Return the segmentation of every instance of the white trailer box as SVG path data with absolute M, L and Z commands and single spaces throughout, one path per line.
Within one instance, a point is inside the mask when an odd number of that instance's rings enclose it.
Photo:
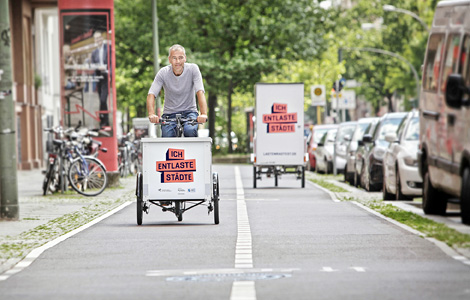
M 254 151 L 255 159 L 254 164 L 266 166 L 273 165 L 304 165 L 305 150 L 304 131 L 304 83 L 277 83 L 273 84 L 269 83 L 259 83 L 255 85 L 256 113 L 256 122 Z
M 144 200 L 207 200 L 211 200 L 212 190 L 211 182 L 212 178 L 212 165 L 211 138 L 142 138 L 143 160 L 143 196 Z

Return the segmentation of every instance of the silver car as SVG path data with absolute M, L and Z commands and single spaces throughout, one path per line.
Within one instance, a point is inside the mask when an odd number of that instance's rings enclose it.
M 347 156 L 347 148 L 350 142 L 357 123 L 357 122 L 353 121 L 348 122 L 344 122 L 339 125 L 338 131 L 336 135 L 334 148 L 336 159 L 335 163 L 336 171 L 340 173 L 344 172 Z
M 384 137 L 390 144 L 384 156 L 383 185 L 383 194 L 384 200 L 409 200 L 415 197 L 422 195 L 422 179 L 418 170 L 417 157 L 419 142 L 419 111 L 411 111 L 399 126 L 396 133 L 389 133 Z
M 333 173 L 333 154 L 335 138 L 337 133 L 337 129 L 335 128 L 327 131 L 320 140 L 314 153 L 316 161 L 316 172 L 321 173 Z
M 345 170 L 345 181 L 354 184 L 355 180 L 355 166 L 356 154 L 358 147 L 359 141 L 361 141 L 364 134 L 366 130 L 372 122 L 376 121 L 376 122 L 380 119 L 377 117 L 375 118 L 362 118 L 358 120 L 350 142 L 347 148 L 347 160 Z

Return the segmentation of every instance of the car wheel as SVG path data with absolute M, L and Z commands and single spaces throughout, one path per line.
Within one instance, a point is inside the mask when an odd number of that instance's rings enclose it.
M 430 179 L 430 175 L 427 169 L 424 177 L 423 196 L 422 205 L 424 213 L 427 214 L 445 215 L 446 211 L 447 201 L 444 194 L 437 189 L 432 186 Z
M 383 172 L 384 176 L 383 181 L 383 188 L 382 186 L 383 194 L 383 200 L 395 200 L 395 198 L 393 194 L 388 192 L 387 189 L 386 183 L 385 172 Z
M 361 169 L 360 183 L 363 188 L 368 191 L 368 188 L 366 184 L 365 170 L 364 163 Z
M 402 193 L 401 187 L 401 183 L 399 169 L 397 165 L 396 170 L 396 200 L 409 200 L 409 198 Z
M 461 209 L 461 215 L 462 223 L 469 225 L 470 225 L 470 168 L 466 167 L 464 170 L 462 180 L 462 187 L 460 203 Z

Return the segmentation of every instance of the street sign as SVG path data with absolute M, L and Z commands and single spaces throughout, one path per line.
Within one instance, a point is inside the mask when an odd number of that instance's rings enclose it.
M 356 107 L 356 96 L 355 91 L 351 90 L 344 90 L 339 93 L 338 97 L 339 99 L 338 103 L 339 109 L 355 109 Z M 332 91 L 331 95 L 332 99 L 331 104 L 332 102 L 332 109 L 336 109 L 336 103 L 337 105 L 336 97 L 336 93 Z
M 312 106 L 325 106 L 326 102 L 325 87 L 324 85 L 312 85 L 311 88 L 311 92 Z

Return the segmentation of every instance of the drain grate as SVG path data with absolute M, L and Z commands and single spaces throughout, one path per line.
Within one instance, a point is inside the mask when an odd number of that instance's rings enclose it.
M 179 282 L 190 282 L 213 281 L 245 281 L 268 280 L 273 280 L 292 277 L 293 272 L 300 269 L 284 268 L 273 269 L 269 268 L 247 269 L 234 268 L 232 269 L 197 269 L 175 270 L 148 270 L 145 276 L 165 278 L 166 281 Z

